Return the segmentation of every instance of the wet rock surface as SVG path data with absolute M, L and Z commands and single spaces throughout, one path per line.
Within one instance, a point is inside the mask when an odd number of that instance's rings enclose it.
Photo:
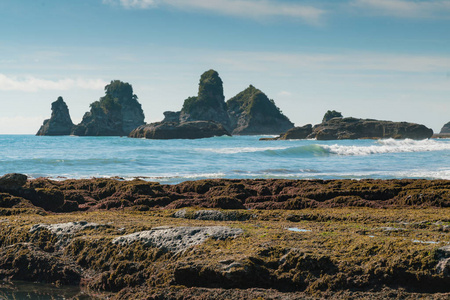
M 26 184 L 27 182 L 28 177 L 26 175 L 17 173 L 10 173 L 4 175 L 0 177 L 0 190 L 5 190 L 16 189 L 20 188 Z
M 219 208 L 226 209 L 286 209 L 291 210 L 309 208 L 360 207 L 385 208 L 398 207 L 450 207 L 450 180 L 399 179 L 385 180 L 370 179 L 358 180 L 288 180 L 284 179 L 244 180 L 213 179 L 194 181 L 189 181 L 174 185 L 166 185 L 141 180 L 123 181 L 112 179 L 88 179 L 57 181 L 41 178 L 28 181 L 23 187 L 0 193 L 0 199 L 4 199 L 4 206 L 9 207 L 29 206 L 48 211 L 60 212 L 128 209 L 132 210 L 175 209 L 186 207 Z

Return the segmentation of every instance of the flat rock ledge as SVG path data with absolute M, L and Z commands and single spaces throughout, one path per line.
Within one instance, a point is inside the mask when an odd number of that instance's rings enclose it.
M 85 221 L 81 221 L 79 222 L 73 222 L 54 224 L 39 224 L 33 225 L 30 229 L 30 233 L 32 233 L 44 229 L 46 229 L 58 236 L 61 235 L 72 235 L 80 231 L 87 229 L 95 229 L 102 225 L 95 223 L 89 223 Z
M 89 223 L 85 221 L 81 221 L 77 222 L 73 222 L 53 224 L 37 224 L 32 226 L 29 231 L 30 234 L 43 230 L 47 230 L 54 234 L 58 240 L 55 245 L 59 249 L 69 244 L 72 239 L 74 235 L 81 231 L 89 229 L 96 229 L 100 227 L 104 227 L 109 225 L 105 225 L 94 223 Z
M 210 226 L 208 227 L 176 227 L 172 228 L 164 227 L 158 227 L 148 231 L 144 231 L 118 237 L 112 240 L 112 244 L 127 245 L 136 242 L 140 242 L 147 246 L 162 248 L 175 253 L 181 253 L 193 246 L 201 244 L 209 238 L 212 238 L 218 240 L 224 240 L 228 238 L 234 238 L 243 233 L 243 229 L 232 228 L 224 226 Z

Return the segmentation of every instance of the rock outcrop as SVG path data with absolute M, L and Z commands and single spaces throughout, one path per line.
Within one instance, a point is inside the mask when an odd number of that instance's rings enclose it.
M 326 122 L 314 126 L 312 132 L 307 138 L 315 138 L 318 140 L 331 140 L 354 139 L 381 139 L 385 138 L 404 139 L 415 139 L 417 140 L 430 138 L 433 134 L 433 130 L 423 125 L 413 123 L 384 121 L 369 119 L 350 118 L 334 118 Z
M 20 188 L 27 183 L 27 176 L 23 174 L 17 173 L 8 173 L 10 174 L 6 174 L 1 177 L 0 178 L 0 190 L 12 190 Z
M 197 97 L 190 97 L 185 100 L 179 118 L 180 122 L 197 121 L 213 121 L 222 124 L 228 131 L 230 128 L 230 122 L 225 101 L 223 90 L 223 83 L 217 72 L 213 70 L 209 70 L 202 74 L 200 79 L 198 93 Z
M 144 114 L 141 105 L 137 100 L 137 96 L 133 94 L 133 90 L 131 84 L 115 80 L 105 87 L 106 95 L 99 100 L 91 104 L 91 110 L 84 115 L 82 122 L 74 127 L 71 134 L 79 136 L 127 136 L 131 131 L 139 126 L 144 124 Z
M 275 104 L 274 101 L 269 99 L 263 92 L 251 85 L 249 87 L 226 102 L 232 130 L 232 134 L 241 135 L 275 134 L 279 134 L 289 129 L 294 127 L 294 125 L 279 109 Z
M 234 238 L 243 233 L 242 229 L 233 228 L 222 226 L 216 226 L 194 227 L 185 226 L 172 228 L 164 227 L 154 228 L 148 231 L 144 231 L 118 237 L 112 240 L 112 244 L 127 245 L 138 241 L 146 246 L 161 248 L 175 253 L 179 253 L 183 252 L 191 247 L 204 243 L 207 239 L 211 238 L 217 240 L 224 240 L 228 238 Z
M 442 128 L 440 132 L 440 134 L 450 134 L 450 122 L 449 122 L 445 124 Z
M 68 108 L 62 97 L 58 97 L 56 101 L 52 103 L 51 107 L 52 113 L 50 119 L 46 119 L 43 123 L 36 135 L 41 136 L 52 136 L 69 135 L 71 132 L 74 125 L 71 119 Z
M 343 118 L 342 114 L 341 113 L 334 110 L 328 110 L 325 114 L 323 118 L 322 123 L 326 122 L 332 119 L 333 118 Z
M 223 125 L 210 121 L 190 121 L 186 122 L 158 122 L 140 126 L 134 130 L 129 135 L 129 137 L 136 138 L 159 139 L 191 139 L 208 138 L 216 136 L 230 135 Z
M 285 133 L 280 135 L 280 136 L 273 138 L 262 138 L 259 140 L 277 140 L 306 139 L 312 132 L 312 124 L 308 124 L 301 127 L 295 127 L 290 129 Z

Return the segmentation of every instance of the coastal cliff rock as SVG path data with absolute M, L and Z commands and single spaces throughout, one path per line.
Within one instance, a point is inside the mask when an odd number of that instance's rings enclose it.
M 228 112 L 230 119 L 230 123 L 232 130 L 232 134 L 241 135 L 275 134 L 279 134 L 295 126 L 294 125 L 279 109 L 275 104 L 274 101 L 269 99 L 263 92 L 251 85 L 249 87 L 226 102 Z
M 307 138 L 315 138 L 318 140 L 331 140 L 354 139 L 380 139 L 384 138 L 405 139 L 415 139 L 417 140 L 430 138 L 433 134 L 433 130 L 423 125 L 413 123 L 384 121 L 369 119 L 359 119 L 350 117 L 348 118 L 333 118 L 326 122 L 314 126 L 312 132 Z
M 134 130 L 129 135 L 129 137 L 136 138 L 159 139 L 195 139 L 226 135 L 230 136 L 229 132 L 220 124 L 210 121 L 190 121 L 186 122 L 159 122 L 140 126 Z
M 445 124 L 442 128 L 440 132 L 440 134 L 450 134 L 450 122 L 449 122 Z
M 203 73 L 200 79 L 198 93 L 197 97 L 190 97 L 185 100 L 179 118 L 180 122 L 197 121 L 213 121 L 222 124 L 228 131 L 230 128 L 230 122 L 225 101 L 223 90 L 223 83 L 217 72 L 213 70 L 210 70 Z
M 127 136 L 131 131 L 139 126 L 144 124 L 144 114 L 141 105 L 137 100 L 137 96 L 133 94 L 133 90 L 131 84 L 115 80 L 108 85 L 106 85 L 105 90 L 106 95 L 99 100 L 91 104 L 91 110 L 84 115 L 81 123 L 73 128 L 72 134 L 79 136 Z
M 56 101 L 52 103 L 51 108 L 52 111 L 51 118 L 45 120 L 36 135 L 41 136 L 50 136 L 69 135 L 71 132 L 74 125 L 71 119 L 68 108 L 62 97 L 58 97 Z

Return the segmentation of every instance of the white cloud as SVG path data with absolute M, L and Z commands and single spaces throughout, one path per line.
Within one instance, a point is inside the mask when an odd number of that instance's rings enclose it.
M 407 18 L 425 18 L 436 17 L 449 18 L 450 14 L 450 0 L 409 1 L 403 0 L 354 0 L 352 3 L 353 6 L 364 9 L 370 14 L 391 16 Z
M 16 116 L 14 117 L 0 117 L 0 134 L 31 134 L 33 130 L 37 131 L 42 124 L 45 117 L 41 116 L 28 117 L 22 116 Z
M 103 4 L 119 4 L 126 8 L 145 9 L 161 6 L 166 6 L 184 10 L 201 10 L 226 15 L 246 18 L 251 17 L 258 19 L 262 18 L 279 17 L 286 17 L 303 20 L 308 23 L 316 25 L 321 23 L 322 16 L 326 13 L 324 10 L 311 6 L 304 5 L 293 3 L 283 3 L 282 1 L 256 0 L 103 0 Z
M 31 76 L 21 77 L 17 77 L 9 76 L 0 73 L 0 90 L 5 91 L 14 91 L 35 92 L 41 90 L 58 90 L 81 89 L 88 89 L 101 90 L 105 87 L 106 82 L 100 79 L 72 79 L 68 78 L 57 80 L 52 80 L 42 79 Z

